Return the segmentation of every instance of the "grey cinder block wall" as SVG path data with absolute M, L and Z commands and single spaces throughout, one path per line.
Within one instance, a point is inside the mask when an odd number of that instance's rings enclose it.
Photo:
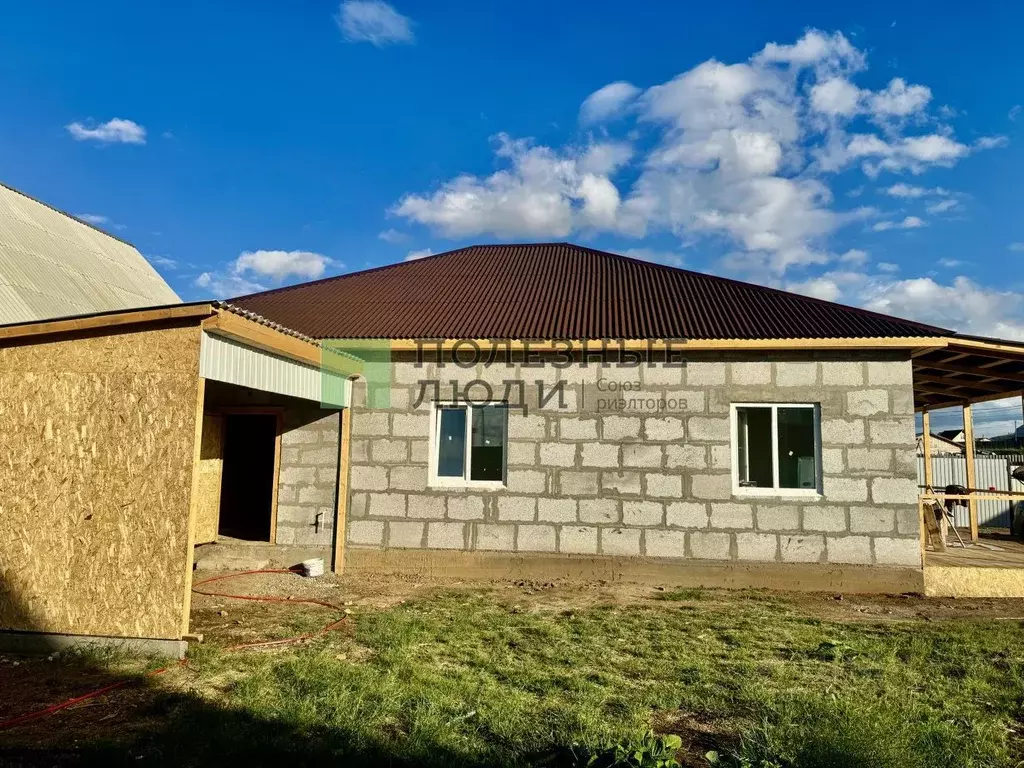
M 329 547 L 333 545 L 338 483 L 340 434 L 340 412 L 320 409 L 313 404 L 288 407 L 283 416 L 281 443 L 281 455 L 278 486 L 276 544 L 309 547 Z
M 367 409 L 364 386 L 356 386 L 353 403 L 350 493 L 346 538 L 350 547 L 536 552 L 729 561 L 850 564 L 920 567 L 912 377 L 910 359 L 881 353 L 863 356 L 810 353 L 802 355 L 707 355 L 689 359 L 684 367 L 644 364 L 637 368 L 482 365 L 469 369 L 398 360 L 393 367 L 390 409 Z M 509 411 L 507 487 L 499 490 L 428 488 L 430 402 L 413 407 L 423 379 L 443 382 L 486 379 L 499 395 L 503 379 L 565 381 L 565 409 L 555 400 L 525 415 Z M 822 493 L 817 499 L 733 496 L 731 474 L 730 403 L 818 403 L 821 411 Z M 635 410 L 597 411 L 593 390 L 599 377 L 606 381 L 641 383 Z M 639 403 L 653 397 L 676 402 L 676 409 L 652 410 Z

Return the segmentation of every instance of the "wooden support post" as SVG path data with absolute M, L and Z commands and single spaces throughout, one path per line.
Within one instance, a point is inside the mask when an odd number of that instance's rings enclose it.
M 340 414 L 341 422 L 340 436 L 339 471 L 337 485 L 337 502 L 332 559 L 332 572 L 341 573 L 344 569 L 345 541 L 350 467 L 351 433 L 351 422 L 352 412 L 351 408 L 344 408 Z
M 966 476 L 969 492 L 976 489 L 975 443 L 972 407 L 970 403 L 965 403 L 963 407 L 963 417 L 965 438 L 966 462 Z M 978 535 L 977 502 L 973 493 L 969 495 L 968 504 L 970 523 L 970 533 L 972 541 L 977 541 Z
M 926 492 L 931 492 L 933 483 L 933 473 L 931 447 L 930 420 L 930 413 L 926 408 L 922 412 L 922 444 L 924 467 L 924 482 Z

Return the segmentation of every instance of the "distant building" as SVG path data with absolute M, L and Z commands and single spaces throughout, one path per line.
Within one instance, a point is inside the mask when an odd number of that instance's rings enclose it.
M 964 454 L 965 442 L 958 442 L 943 437 L 943 433 L 936 433 L 932 432 L 931 437 L 930 451 L 932 455 L 941 454 Z M 919 454 L 923 453 L 923 434 L 917 434 L 917 451 Z M 945 432 L 956 432 L 956 430 L 948 430 Z
M 965 433 L 963 429 L 951 429 L 949 430 L 943 430 L 934 435 L 946 441 L 963 446 L 966 442 Z
M 134 246 L 91 225 L 0 183 L 0 325 L 33 321 L 57 317 L 181 303 L 177 295 Z

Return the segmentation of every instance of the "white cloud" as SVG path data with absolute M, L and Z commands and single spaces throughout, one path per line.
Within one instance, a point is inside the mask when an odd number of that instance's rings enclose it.
M 145 258 L 152 266 L 172 270 L 178 268 L 178 261 L 162 255 L 152 254 L 145 254 Z
M 261 291 L 266 290 L 264 285 L 233 275 L 224 275 L 214 272 L 203 272 L 195 279 L 194 284 L 216 298 L 231 298 Z
M 930 204 L 926 206 L 926 212 L 930 214 L 936 215 L 949 212 L 957 209 L 960 205 L 959 201 L 954 199 L 945 199 Z
M 403 261 L 413 261 L 435 254 L 431 248 L 424 248 L 426 249 L 414 250 L 409 252 Z
M 711 237 L 725 244 L 726 266 L 779 277 L 791 268 L 834 260 L 827 241 L 841 226 L 885 214 L 867 207 L 844 209 L 835 202 L 830 185 L 835 174 L 863 172 L 874 178 L 884 172 L 921 174 L 934 167 L 950 167 L 983 146 L 960 143 L 947 127 L 916 134 L 908 127 L 933 123 L 930 88 L 895 79 L 879 92 L 859 88 L 854 80 L 866 66 L 865 56 L 842 34 L 811 30 L 793 44 L 770 43 L 747 60 L 732 63 L 709 59 L 662 83 L 641 89 L 619 80 L 589 95 L 580 110 L 581 123 L 602 123 L 599 136 L 559 146 L 547 146 L 501 133 L 494 138 L 498 170 L 488 174 L 464 173 L 445 180 L 434 190 L 404 195 L 390 211 L 453 239 L 485 234 L 504 238 L 561 239 L 582 231 L 633 237 L 670 234 L 684 242 Z M 881 223 L 880 230 L 923 226 L 923 220 L 910 215 L 899 222 Z
M 627 82 L 621 81 L 608 84 L 599 89 L 586 98 L 580 108 L 580 123 L 589 124 L 604 121 L 620 115 L 624 108 L 628 106 L 640 92 L 639 88 Z
M 1024 242 L 1014 242 L 1009 244 L 1008 250 L 1015 252 L 1024 252 Z
M 881 272 L 887 273 L 891 274 L 899 271 L 900 269 L 899 265 L 891 262 L 879 262 L 877 265 L 877 269 Z
M 232 264 L 232 273 L 237 276 L 252 274 L 273 279 L 279 283 L 289 277 L 295 277 L 307 280 L 319 278 L 323 275 L 327 266 L 334 262 L 321 254 L 303 251 L 259 250 L 251 252 L 243 252 Z
M 1010 108 L 1007 115 L 1008 119 L 1012 121 L 1016 121 L 1022 110 L 1022 106 L 1018 104 Z
M 80 141 L 97 141 L 103 143 L 146 144 L 146 131 L 144 127 L 130 120 L 114 118 L 107 122 L 91 127 L 81 122 L 76 121 L 69 124 L 65 127 L 74 139 Z
M 947 268 L 956 268 L 961 266 L 966 263 L 961 260 L 946 258 L 941 258 L 938 262 L 940 266 Z
M 942 187 L 928 188 L 910 185 L 903 183 L 897 183 L 883 190 L 885 194 L 893 197 L 914 199 L 929 196 L 947 196 L 952 193 L 948 190 Z
M 978 138 L 973 144 L 973 148 L 977 150 L 983 150 L 1006 147 L 1009 143 L 1008 137 L 1004 136 L 987 136 Z
M 346 0 L 341 4 L 337 20 L 345 39 L 351 42 L 368 42 L 378 47 L 395 43 L 413 43 L 412 20 L 398 12 L 390 5 L 382 0 Z
M 858 249 L 849 249 L 838 257 L 838 260 L 842 263 L 856 266 L 865 264 L 869 259 L 869 254 L 865 251 Z
M 98 226 L 108 223 L 110 220 L 107 216 L 95 214 L 83 213 L 78 214 L 74 214 L 76 218 L 93 225 Z
M 878 222 L 872 226 L 872 230 L 878 232 L 899 229 L 914 229 L 926 226 L 926 222 L 915 216 L 908 216 L 900 221 L 882 221 Z
M 378 238 L 390 244 L 399 244 L 408 241 L 409 237 L 406 233 L 401 232 L 393 228 L 390 228 L 379 233 Z
M 648 262 L 664 264 L 676 267 L 682 267 L 684 263 L 683 255 L 676 251 L 642 247 L 640 248 L 630 248 L 622 251 L 622 255 L 632 258 Z

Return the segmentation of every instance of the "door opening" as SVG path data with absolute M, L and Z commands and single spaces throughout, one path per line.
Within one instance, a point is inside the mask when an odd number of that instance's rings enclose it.
M 270 414 L 230 414 L 225 417 L 223 467 L 218 535 L 253 541 L 270 542 L 275 482 L 277 416 Z

